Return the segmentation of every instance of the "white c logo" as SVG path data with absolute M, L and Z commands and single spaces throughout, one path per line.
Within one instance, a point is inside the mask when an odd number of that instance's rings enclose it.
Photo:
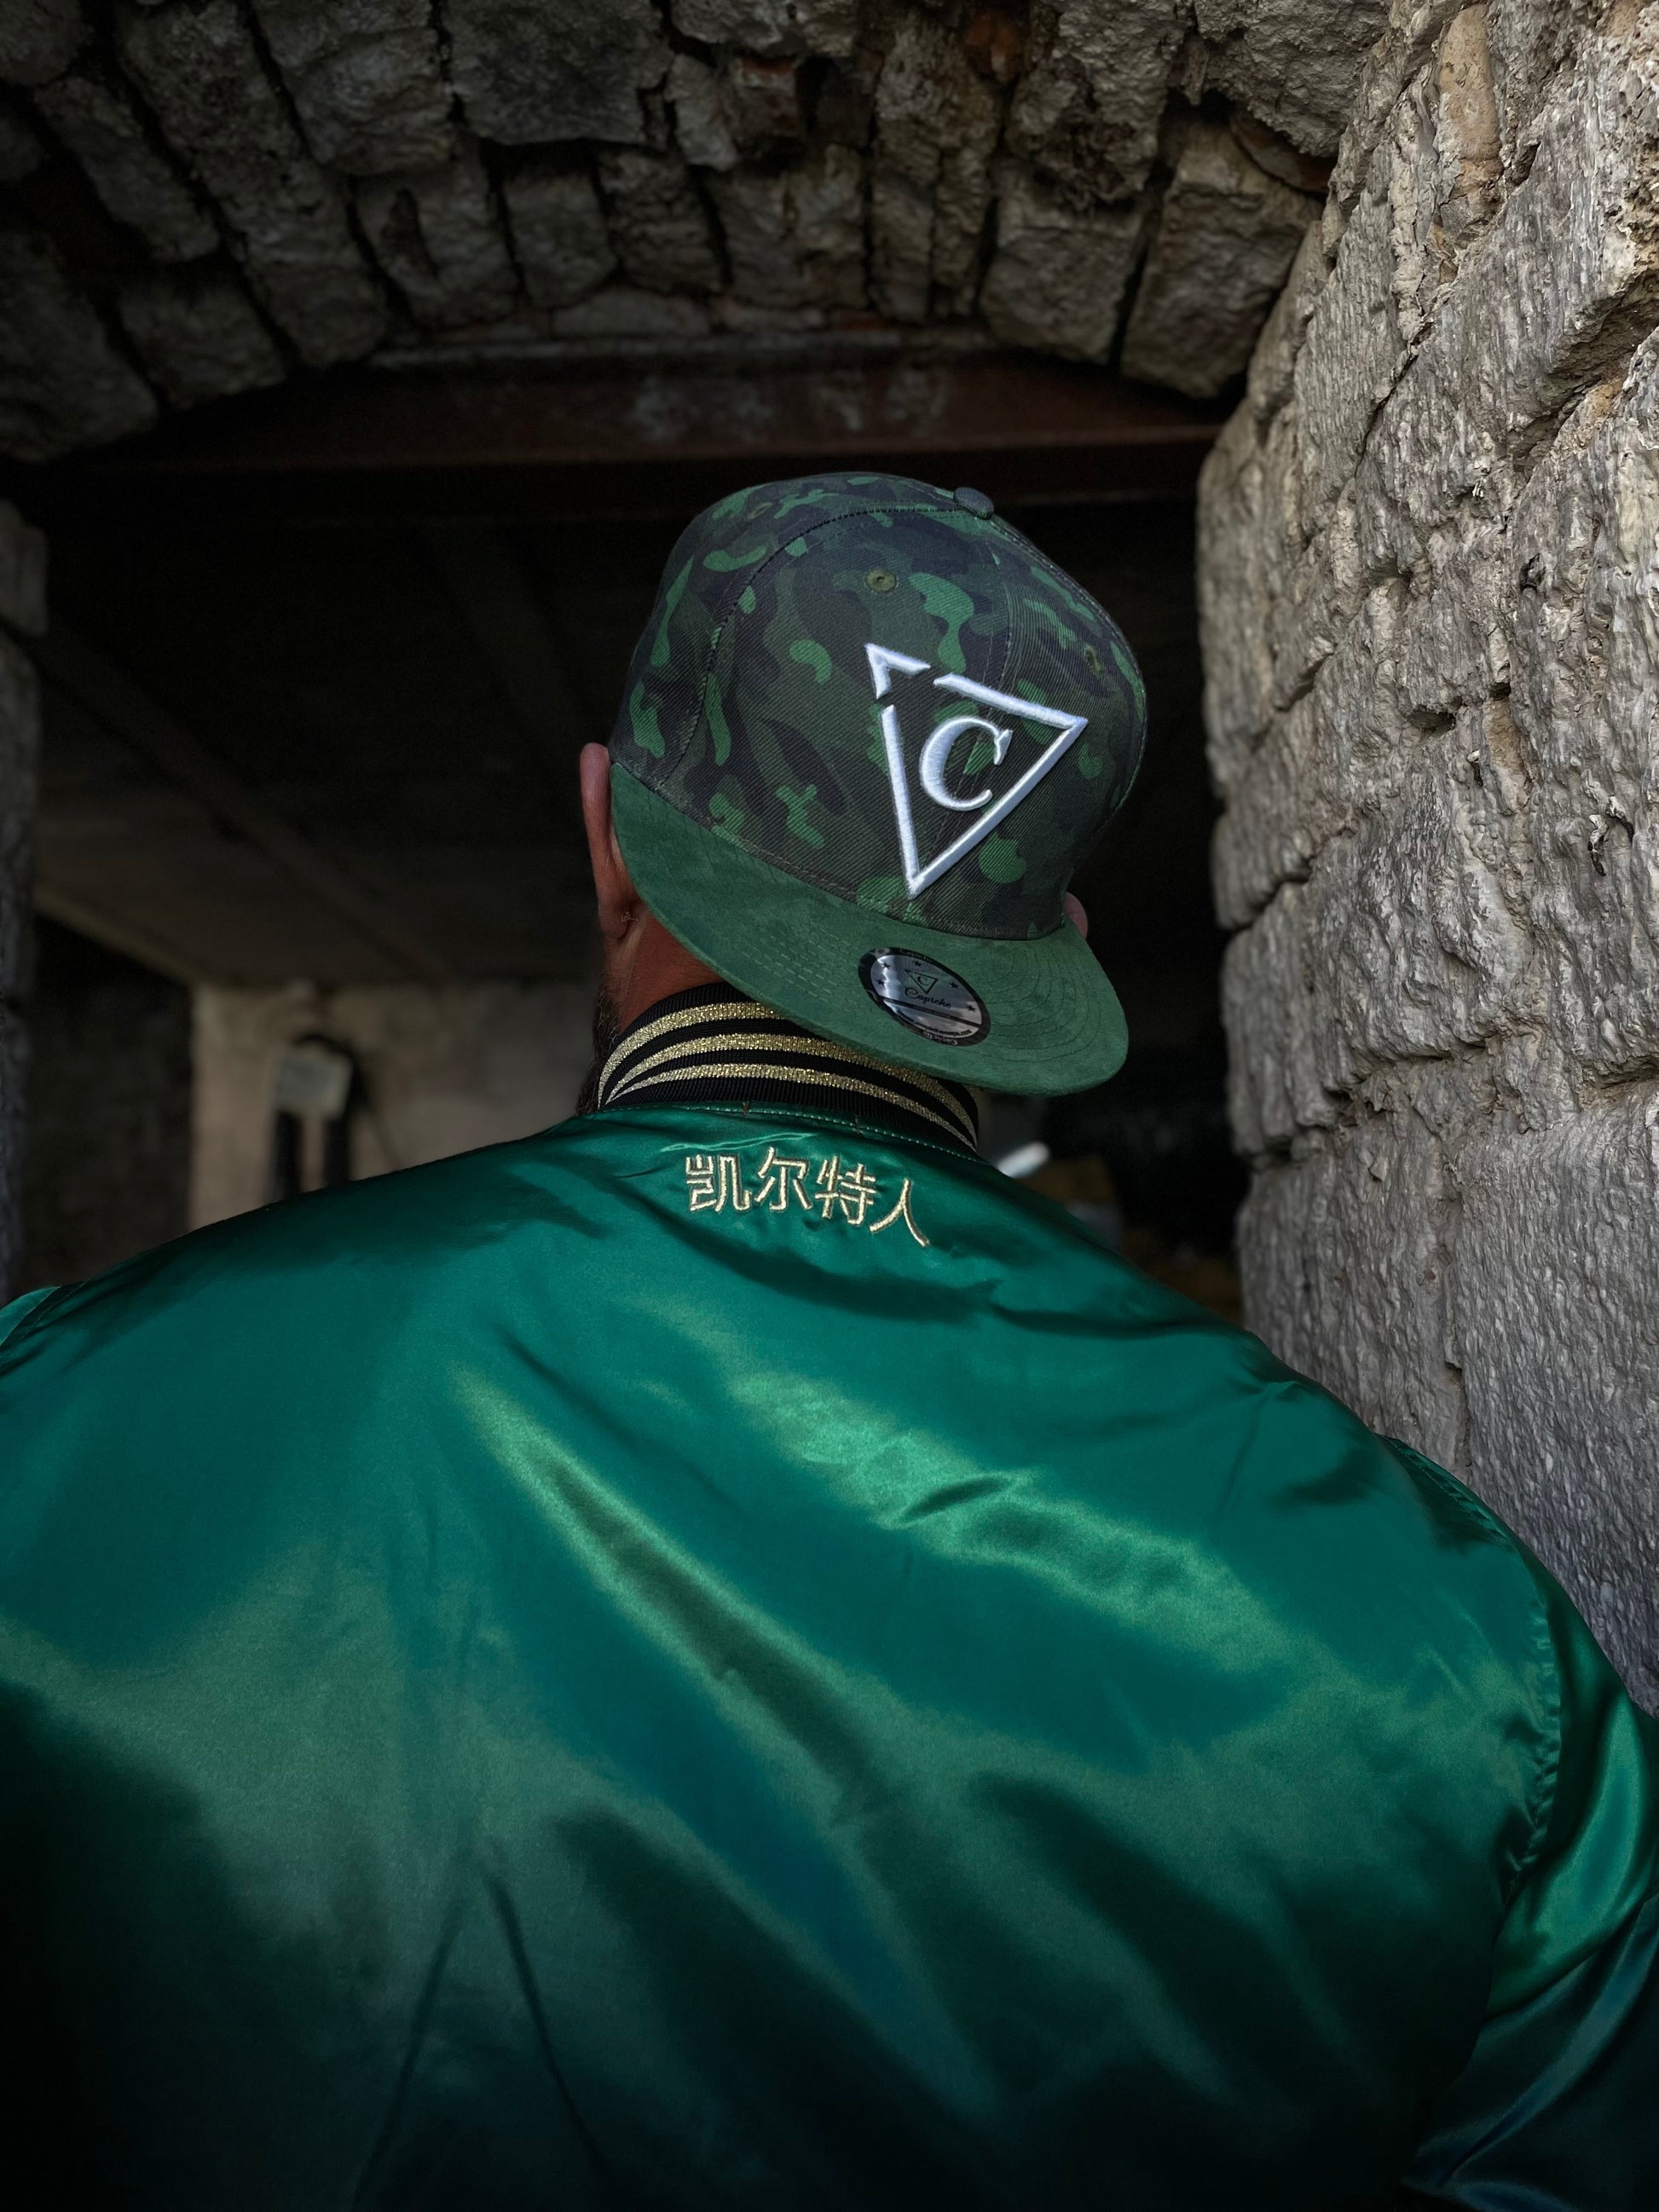
M 971 798 L 957 798 L 945 785 L 944 777 L 951 750 L 957 739 L 971 730 L 988 734 L 993 742 L 994 764 L 1000 765 L 1012 742 L 1012 732 L 977 715 L 964 714 L 949 719 L 934 731 L 921 750 L 918 776 L 924 790 L 939 805 L 957 811 L 975 811 L 989 803 L 993 793 L 988 789 Z

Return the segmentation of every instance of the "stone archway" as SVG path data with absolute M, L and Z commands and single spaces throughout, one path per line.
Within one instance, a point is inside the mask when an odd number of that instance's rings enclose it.
M 368 0 L 343 14 L 278 0 L 166 0 L 88 13 L 78 0 L 17 0 L 0 9 L 0 274 L 9 307 L 0 343 L 0 447 L 21 459 L 6 488 L 38 520 L 77 451 L 165 448 L 203 428 L 231 441 L 266 398 L 294 392 L 307 450 L 351 445 L 364 393 L 509 374 L 581 410 L 620 363 L 636 387 L 628 407 L 589 410 L 589 441 L 642 461 L 670 459 L 675 425 L 728 418 L 728 461 L 769 406 L 777 420 L 769 447 L 859 457 L 882 423 L 937 459 L 981 367 L 1008 360 L 1012 376 L 975 401 L 980 424 L 1034 411 L 1023 349 L 1129 371 L 1124 434 L 1144 478 L 1158 386 L 1202 398 L 1237 377 L 1310 220 L 1382 4 L 1316 0 L 1317 36 L 1298 40 L 1280 0 L 646 0 L 598 9 L 580 0 Z M 28 592 L 7 607 L 13 878 L 21 879 L 33 608 Z M 459 410 L 489 447 L 550 462 L 540 431 L 475 387 Z M 382 946 L 409 933 L 336 868 L 320 887 Z M 1045 388 L 1034 407 L 1054 420 L 1054 467 L 1072 467 L 1089 405 Z M 1 983 L 15 1042 L 27 988 L 15 897 Z M 781 348 L 813 401 L 799 409 L 766 380 Z M 284 824 L 240 808 L 243 832 L 282 844 Z M 416 445 L 436 434 L 433 409 L 394 434 Z M 27 568 L 40 548 L 15 525 L 7 543 Z
M 1474 1480 L 1559 1571 L 1634 1686 L 1658 1701 L 1653 1286 L 1659 1255 L 1659 866 L 1654 719 L 1659 658 L 1653 603 L 1659 33 L 1637 0 L 628 0 L 624 6 L 370 0 L 343 22 L 282 0 L 163 0 L 87 23 L 76 0 L 21 0 L 0 12 L 0 167 L 11 184 L 0 258 L 14 305 L 0 348 L 0 422 L 12 453 L 36 461 L 348 361 L 389 376 L 481 361 L 534 374 L 581 349 L 904 342 L 1036 349 L 1200 398 L 1249 376 L 1203 483 L 1200 574 L 1212 766 L 1226 807 L 1216 852 L 1237 1136 L 1255 1171 L 1241 1232 L 1250 1322 L 1289 1358 Z M 27 643 L 41 617 L 37 544 L 15 521 L 0 536 L 0 1097 L 15 1123 L 27 969 L 22 902 L 33 713 Z

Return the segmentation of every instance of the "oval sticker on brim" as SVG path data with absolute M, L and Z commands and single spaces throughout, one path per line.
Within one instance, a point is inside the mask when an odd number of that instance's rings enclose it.
M 930 958 L 911 951 L 891 948 L 870 951 L 860 963 L 860 976 L 867 993 L 889 1015 L 933 1043 L 969 1046 L 981 1041 L 990 1028 L 990 1018 L 980 998 L 959 975 Z

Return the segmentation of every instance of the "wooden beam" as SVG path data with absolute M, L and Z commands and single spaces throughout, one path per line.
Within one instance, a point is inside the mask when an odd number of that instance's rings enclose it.
M 47 681 L 65 692 L 115 736 L 202 802 L 219 822 L 252 845 L 407 975 L 434 985 L 453 980 L 451 964 L 426 944 L 392 910 L 309 842 L 112 660 L 58 618 L 33 651 Z
M 185 951 L 122 915 L 112 915 L 54 881 L 44 860 L 38 866 L 33 902 L 38 912 L 103 946 L 182 984 L 191 985 L 201 980 L 197 966 Z
M 422 532 L 429 553 L 495 679 L 521 726 L 539 765 L 552 769 L 562 812 L 572 815 L 568 793 L 576 748 L 596 734 L 589 711 L 576 691 L 547 611 L 529 585 L 520 563 L 498 529 L 489 522 L 428 523 Z

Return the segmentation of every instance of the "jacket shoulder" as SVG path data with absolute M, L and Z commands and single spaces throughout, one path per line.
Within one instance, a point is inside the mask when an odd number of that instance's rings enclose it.
M 86 1280 L 27 1292 L 0 1311 L 0 1376 L 46 1340 L 67 1332 L 89 1340 L 175 1321 L 190 1328 L 246 1320 L 251 1304 L 275 1322 L 285 1314 L 323 1316 L 338 1296 L 357 1303 L 370 1281 L 403 1303 L 434 1291 L 531 1224 L 574 1219 L 586 1210 L 570 1202 L 563 1160 L 576 1149 L 564 1137 L 583 1125 L 565 1123 L 558 1129 L 249 1212 L 186 1234 Z

